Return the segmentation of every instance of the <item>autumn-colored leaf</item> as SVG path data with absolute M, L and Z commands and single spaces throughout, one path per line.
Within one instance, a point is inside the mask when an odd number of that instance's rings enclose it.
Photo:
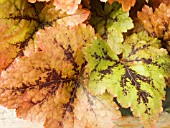
M 17 55 L 17 52 L 18 54 L 20 50 L 17 46 L 13 45 L 5 44 L 4 42 L 0 42 L 1 47 L 0 48 L 0 74 L 2 70 L 6 69 L 13 60 Z
M 65 1 L 61 0 L 54 0 L 54 4 L 56 8 L 56 10 L 62 9 L 64 12 L 67 12 L 67 14 L 74 14 L 75 12 L 78 8 L 78 6 L 81 2 L 81 0 L 63 0 Z
M 52 2 L 54 6 L 55 4 L 55 9 L 57 10 L 61 10 L 67 13 L 68 14 L 74 14 L 78 8 L 78 7 L 81 2 L 81 0 L 53 0 Z M 28 0 L 29 2 L 34 3 L 37 1 L 40 2 L 48 2 L 52 0 Z
M 122 6 L 122 7 L 124 11 L 129 11 L 131 7 L 133 7 L 135 4 L 136 0 L 116 0 L 123 5 Z M 109 0 L 111 1 L 113 0 Z
M 91 2 L 92 6 L 92 16 L 89 22 L 90 22 L 92 26 L 96 29 L 96 32 L 100 34 L 103 39 L 108 43 L 111 48 L 115 53 L 120 54 L 122 51 L 122 43 L 124 39 L 122 33 L 125 32 L 130 29 L 133 28 L 133 24 L 128 12 L 124 12 L 121 7 L 121 5 L 115 2 L 111 5 L 110 6 L 107 2 L 105 5 L 103 11 L 101 4 L 96 0 L 94 0 Z
M 75 105 L 74 105 L 76 108 L 74 112 L 76 118 L 75 119 L 77 128 L 109 128 L 114 126 L 114 120 L 118 119 L 120 117 L 120 113 L 117 106 L 113 101 L 113 97 L 110 94 L 106 93 L 105 93 L 101 96 L 92 96 L 84 87 L 80 87 L 77 91 L 77 96 L 76 94 L 77 99 L 75 101 Z M 89 116 L 84 116 L 87 115 Z
M 89 17 L 90 13 L 90 11 L 83 9 L 80 7 L 76 10 L 74 14 L 68 14 L 60 10 L 56 10 L 54 5 L 52 4 L 54 3 L 49 3 L 51 4 L 46 5 L 40 14 L 40 21 L 41 19 L 44 23 L 49 24 L 53 26 L 60 24 L 61 25 L 71 26 L 75 26 L 79 24 L 84 22 Z
M 0 104 L 9 108 L 16 109 L 17 115 L 18 117 L 26 119 L 31 118 L 32 120 L 39 119 L 46 121 L 44 124 L 45 128 L 65 127 L 69 128 L 81 126 L 84 127 L 89 126 L 96 127 L 96 125 L 102 128 L 104 126 L 113 125 L 112 121 L 120 116 L 119 112 L 116 105 L 112 101 L 112 97 L 108 94 L 99 97 L 90 95 L 86 90 L 83 84 L 81 84 L 84 67 L 86 63 L 84 56 L 81 50 L 84 45 L 90 42 L 94 38 L 95 34 L 91 26 L 81 25 L 79 26 L 70 28 L 63 26 L 49 27 L 44 30 L 40 30 L 37 32 L 35 41 L 28 45 L 29 48 L 24 51 L 24 56 L 15 59 L 15 60 L 7 70 L 2 72 L 0 79 Z M 81 106 L 83 102 L 88 106 Z M 100 121 L 104 118 L 104 122 Z M 106 107 L 108 103 L 110 106 Z M 103 114 L 107 115 L 105 118 Z M 94 117 L 91 121 L 92 116 Z M 83 113 L 80 112 L 81 109 Z M 81 108 L 84 107 L 85 109 Z
M 160 48 L 160 41 L 148 36 L 145 32 L 141 32 L 137 34 L 134 34 L 126 39 L 123 44 L 123 49 L 122 58 L 118 58 L 117 56 L 102 39 L 96 40 L 84 50 L 86 55 L 86 59 L 88 63 L 87 66 L 87 75 L 89 79 L 87 86 L 87 90 L 94 95 L 102 95 L 106 91 L 115 97 L 117 97 L 117 100 L 122 106 L 127 108 L 130 107 L 134 115 L 140 118 L 146 128 L 149 128 L 154 126 L 160 112 L 162 112 L 162 100 L 164 100 L 165 94 L 164 87 L 165 89 L 164 77 L 167 77 L 170 73 L 169 74 L 170 63 L 170 59 L 165 49 Z
M 154 37 L 161 38 L 165 41 L 170 41 L 170 10 L 169 12 L 170 8 L 170 5 L 165 5 L 167 4 L 162 3 L 158 8 L 157 7 L 153 13 L 153 9 L 145 5 L 142 10 L 142 12 L 138 12 L 138 17 L 140 20 L 145 29 Z
M 168 0 L 152 0 L 152 1 L 154 8 L 160 7 L 159 6 L 161 3 L 170 4 L 170 1 Z
M 31 3 L 35 3 L 36 1 L 41 2 L 49 2 L 51 0 L 27 0 Z
M 19 1 L 11 0 L 0 1 L 1 12 L 0 10 L 0 38 L 0 46 L 1 44 L 0 51 L 0 72 L 5 69 L 10 65 L 14 58 L 20 54 L 24 48 L 24 47 L 28 42 L 30 38 L 32 38 L 33 35 L 37 27 L 38 20 L 38 16 L 36 14 L 36 9 L 30 4 L 28 4 L 27 0 L 17 0 Z
M 129 11 L 132 6 L 133 8 L 134 4 L 135 6 L 136 0 L 99 0 L 103 2 L 109 2 L 107 3 L 111 4 L 115 1 L 118 1 L 121 5 L 122 3 L 122 7 L 124 11 Z
M 89 9 L 90 9 L 90 0 L 82 0 L 82 4 L 84 8 L 85 7 Z

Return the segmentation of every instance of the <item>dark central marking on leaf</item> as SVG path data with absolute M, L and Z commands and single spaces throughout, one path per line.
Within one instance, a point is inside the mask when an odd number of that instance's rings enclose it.
M 61 73 L 57 73 L 55 69 L 44 69 L 44 70 L 39 67 L 37 70 L 42 70 L 42 72 L 47 72 L 48 77 L 47 75 L 45 82 L 40 80 L 42 79 L 40 78 L 34 82 L 36 82 L 37 83 L 33 85 L 29 83 L 25 84 L 26 83 L 22 83 L 22 87 L 18 87 L 6 88 L 4 89 L 7 90 L 12 91 L 14 95 L 19 95 L 25 93 L 26 90 L 32 90 L 36 89 L 40 90 L 42 89 L 46 89 L 48 90 L 46 94 L 43 99 L 39 99 L 41 100 L 35 102 L 31 101 L 30 102 L 35 105 L 39 105 L 41 106 L 50 96 L 55 95 L 55 94 L 59 87 L 60 86 L 68 85 L 73 82 L 74 84 L 75 79 L 63 78 L 62 79 L 62 75 Z
M 125 59 L 122 61 L 127 63 L 128 62 L 136 62 L 134 61 L 139 62 L 140 62 L 140 61 L 144 63 L 149 65 L 150 64 L 157 66 L 159 68 L 162 66 L 156 62 L 152 62 L 154 61 L 150 58 L 146 59 L 147 58 L 137 58 L 139 57 L 135 58 L 134 60 L 127 60 Z
M 142 99 L 143 103 L 146 103 L 144 104 L 148 103 L 148 97 L 154 98 L 149 94 L 150 93 L 140 90 L 137 92 L 137 94 L 139 97 L 137 98 L 138 104 L 139 102 L 140 104 Z
M 39 14 L 34 4 L 27 3 L 34 9 L 35 13 L 34 17 L 29 16 L 25 14 L 24 15 L 20 13 L 20 9 L 16 6 L 18 5 L 15 5 L 17 3 L 14 3 L 15 8 L 16 8 L 19 14 L 18 16 L 13 16 L 12 12 L 10 15 L 5 18 L 3 19 L 8 19 L 19 20 L 19 21 L 18 25 L 22 20 L 26 20 L 31 22 L 34 21 L 35 21 L 35 27 L 33 31 L 29 33 L 26 34 L 30 35 L 23 41 L 19 42 L 15 42 L 15 44 L 13 44 L 20 48 L 20 50 L 16 56 L 8 65 L 5 69 L 5 70 L 13 63 L 14 59 L 18 57 L 22 57 L 24 55 L 23 52 L 28 45 L 28 41 L 29 43 L 30 39 L 33 39 L 34 34 L 37 32 L 43 23 L 43 22 L 39 20 Z
M 129 79 L 131 83 L 134 87 L 135 85 L 136 90 L 138 91 L 137 94 L 139 96 L 137 100 L 140 105 L 142 99 L 143 103 L 146 103 L 144 104 L 148 103 L 148 97 L 154 98 L 149 94 L 149 93 L 141 89 L 141 82 L 138 81 L 140 81 L 145 82 L 149 84 L 153 85 L 153 83 L 152 79 L 148 78 L 150 77 L 143 76 L 139 74 L 133 70 L 129 68 L 129 67 L 125 65 L 124 68 L 125 66 L 125 74 L 121 77 L 121 81 L 120 84 L 123 89 L 124 95 L 127 95 L 129 90 L 128 89 L 126 85 L 129 81 Z
M 36 18 L 25 15 L 26 16 L 11 16 L 7 18 L 3 18 L 6 19 L 8 19 L 19 20 L 19 21 L 24 20 L 31 21 L 35 21 L 39 23 L 41 23 L 38 18 Z
M 118 65 L 116 64 L 120 63 L 116 60 L 113 60 L 111 56 L 109 55 L 107 50 L 103 48 L 100 48 L 103 54 L 104 55 L 98 55 L 98 53 L 96 52 L 92 53 L 91 57 L 95 58 L 97 62 L 97 63 L 94 68 L 91 72 L 92 73 L 97 71 L 97 72 L 101 75 L 97 77 L 100 77 L 100 81 L 101 80 L 106 76 L 104 75 L 111 74 L 112 74 L 112 69 L 116 66 Z M 107 61 L 111 62 L 112 65 L 107 67 L 106 69 L 102 69 L 102 70 L 97 69 L 101 61 L 101 60 L 105 60 L 107 63 Z M 98 45 L 100 46 L 99 43 Z
M 128 58 L 131 56 L 136 54 L 136 52 L 140 51 L 138 50 L 143 50 L 149 47 L 150 45 L 151 44 L 144 45 L 140 47 L 135 48 L 136 44 L 132 44 L 132 49 L 130 54 L 129 52 Z
M 64 118 L 67 112 L 72 113 L 74 109 L 74 108 L 73 104 L 76 97 L 76 94 L 77 90 L 80 86 L 79 82 L 75 81 L 72 82 L 74 83 L 70 86 L 74 86 L 72 89 L 71 93 L 70 91 L 70 96 L 72 97 L 70 97 L 68 102 L 64 104 L 63 105 L 64 110 L 62 114 L 62 118 Z
M 119 63 L 118 62 L 114 63 L 112 66 L 108 66 L 107 69 L 97 71 L 101 74 L 100 79 L 101 80 L 107 75 L 109 75 L 113 73 L 113 68 L 117 66 Z
M 103 70 L 100 70 L 99 73 L 102 73 L 104 75 L 113 73 L 112 72 L 112 68 L 113 70 L 114 65 L 112 66 L 108 66 L 107 69 Z
M 75 71 L 75 75 L 79 75 L 80 71 L 78 69 L 79 66 L 75 60 L 74 55 L 74 51 L 70 45 L 67 46 L 67 48 L 64 48 L 64 46 L 58 42 L 56 41 L 58 40 L 54 39 L 55 44 L 59 45 L 63 50 L 67 61 L 69 61 L 71 64 L 72 62 L 73 68 L 74 66 L 73 70 Z

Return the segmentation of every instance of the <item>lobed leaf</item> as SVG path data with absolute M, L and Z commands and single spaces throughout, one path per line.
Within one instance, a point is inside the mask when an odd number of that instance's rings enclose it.
M 96 32 L 100 34 L 103 39 L 108 43 L 111 48 L 115 53 L 120 54 L 122 51 L 122 43 L 124 39 L 122 33 L 125 32 L 130 29 L 133 28 L 133 24 L 128 12 L 123 12 L 121 5 L 115 2 L 111 5 L 110 6 L 107 2 L 105 5 L 103 10 L 101 5 L 98 1 L 94 0 L 91 4 L 95 6 L 92 6 L 92 16 L 90 20 L 90 24 L 95 27 Z
M 37 2 L 35 1 L 42 2 L 49 2 L 51 0 L 28 0 L 28 2 L 33 3 Z
M 170 59 L 165 49 L 160 48 L 160 42 L 156 39 L 149 37 L 145 32 L 141 32 L 137 34 L 134 34 L 126 39 L 123 44 L 123 49 L 122 58 L 119 59 L 117 56 L 101 38 L 95 41 L 84 50 L 86 55 L 86 59 L 88 63 L 86 68 L 86 74 L 90 80 L 87 80 L 87 89 L 91 94 L 96 95 L 102 95 L 107 90 L 112 96 L 117 97 L 118 102 L 124 107 L 126 108 L 130 107 L 133 112 L 134 116 L 138 116 L 146 128 L 152 127 L 154 126 L 159 114 L 162 110 L 162 100 L 164 100 L 165 94 L 164 88 L 166 87 L 164 77 L 167 77 L 169 74 L 169 66 Z
M 90 11 L 83 9 L 81 7 L 76 10 L 74 14 L 68 14 L 60 10 L 56 10 L 54 5 L 52 4 L 54 3 L 49 3 L 51 4 L 47 4 L 44 8 L 40 14 L 40 20 L 44 22 L 45 24 L 49 24 L 53 26 L 60 24 L 60 25 L 71 26 L 77 26 L 79 24 L 83 23 L 89 16 L 90 15 Z
M 121 4 L 122 4 L 123 11 L 129 11 L 131 7 L 135 5 L 136 1 L 137 0 L 99 0 L 103 2 L 107 2 L 111 4 L 115 1 L 117 1 Z
M 81 0 L 67 0 L 63 1 L 59 0 L 54 0 L 54 4 L 57 10 L 61 9 L 65 12 L 67 12 L 67 14 L 74 14 L 75 12 L 78 8 L 78 6 L 81 2 Z
M 17 115 L 18 117 L 26 119 L 39 120 L 45 120 L 44 124 L 45 128 L 68 127 L 66 128 L 79 127 L 79 126 L 84 127 L 89 126 L 96 127 L 95 125 L 102 127 L 108 124 L 113 125 L 113 120 L 121 116 L 115 104 L 111 103 L 112 97 L 108 94 L 102 95 L 104 96 L 95 97 L 89 94 L 81 83 L 82 76 L 86 62 L 83 54 L 81 50 L 84 46 L 86 44 L 93 40 L 95 35 L 94 31 L 91 26 L 82 25 L 78 25 L 80 26 L 70 28 L 65 26 L 48 27 L 43 30 L 39 30 L 36 35 L 36 38 L 34 42 L 32 41 L 24 52 L 24 56 L 16 58 L 15 60 L 7 70 L 2 72 L 0 79 L 0 104 L 9 108 L 16 109 Z M 81 108 L 82 103 L 86 103 L 85 109 Z M 82 110 L 84 113 L 80 114 L 78 110 Z M 99 122 L 104 118 L 105 122 Z M 108 102 L 111 106 L 106 107 Z M 103 118 L 103 114 L 108 115 Z M 91 120 L 91 116 L 96 117 Z
M 170 24 L 170 16 L 169 14 L 170 6 L 169 4 L 167 5 L 163 3 L 161 3 L 159 7 L 155 9 L 154 13 L 152 9 L 152 8 L 149 7 L 145 5 L 142 10 L 142 12 L 138 12 L 138 17 L 140 20 L 145 29 L 154 37 L 161 38 L 166 41 L 169 41 L 170 39 L 170 30 L 169 32 Z
M 58 0 L 53 0 L 52 3 L 53 1 L 53 5 L 55 5 L 55 9 L 57 10 L 61 10 L 67 13 L 68 14 L 74 14 L 78 8 L 78 7 L 81 2 L 81 0 L 64 0 L 66 1 Z M 37 1 L 40 2 L 51 2 L 51 0 L 28 0 L 29 2 L 34 3 Z
M 152 0 L 152 1 L 154 8 L 158 8 L 161 3 L 170 4 L 170 1 L 168 0 Z
M 1 22 L 0 29 L 1 33 L 0 34 L 0 46 L 1 44 L 0 53 L 0 72 L 8 67 L 12 62 L 14 58 L 20 54 L 29 41 L 32 37 L 36 30 L 38 25 L 38 17 L 36 13 L 36 8 L 27 2 L 27 0 L 17 0 L 19 1 L 11 0 L 5 0 L 0 2 L 1 9 L 0 14 L 0 24 Z

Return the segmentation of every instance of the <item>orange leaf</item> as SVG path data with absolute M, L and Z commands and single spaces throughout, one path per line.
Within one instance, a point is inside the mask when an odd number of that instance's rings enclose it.
M 64 11 L 68 13 L 66 14 L 74 14 L 75 12 L 78 8 L 78 6 L 81 2 L 81 0 L 54 0 L 54 5 L 56 6 L 56 10 L 62 9 Z
M 48 27 L 43 30 L 39 30 L 36 35 L 36 39 L 34 43 L 32 42 L 24 52 L 24 56 L 16 59 L 6 71 L 2 71 L 0 78 L 0 104 L 9 108 L 16 109 L 17 116 L 21 118 L 35 120 L 43 120 L 45 128 L 53 128 L 64 127 L 68 128 L 79 127 L 86 128 L 87 126 L 95 128 L 95 127 L 100 128 L 112 126 L 113 128 L 113 121 L 121 116 L 117 106 L 113 101 L 113 97 L 111 95 L 107 94 L 97 97 L 98 96 L 93 96 L 87 92 L 83 84 L 82 77 L 84 69 L 86 62 L 84 58 L 84 55 L 81 50 L 85 44 L 90 42 L 91 40 L 95 39 L 95 33 L 92 27 L 84 25 L 80 25 L 72 28 L 64 26 Z M 36 42 L 36 46 L 32 45 Z
M 99 1 L 106 2 L 106 1 L 110 4 L 111 4 L 115 1 L 118 1 L 121 5 L 122 3 L 122 7 L 124 11 L 129 11 L 132 6 L 133 8 L 134 4 L 135 6 L 136 0 L 101 0 Z
M 161 3 L 170 4 L 170 1 L 168 0 L 152 0 L 154 7 L 155 8 L 157 8 Z
M 168 41 L 170 40 L 170 5 L 167 5 L 163 3 L 161 3 L 159 7 L 155 9 L 154 13 L 153 10 L 153 9 L 145 5 L 142 10 L 142 12 L 138 12 L 138 17 L 144 27 L 150 34 L 151 35 L 154 37 L 161 38 L 163 38 L 163 40 Z

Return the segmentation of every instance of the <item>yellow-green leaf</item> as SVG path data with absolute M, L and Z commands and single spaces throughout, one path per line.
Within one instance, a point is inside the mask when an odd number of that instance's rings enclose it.
M 142 122 L 146 128 L 149 128 L 154 126 L 160 112 L 162 112 L 162 100 L 164 100 L 165 94 L 165 82 L 164 77 L 167 77 L 170 73 L 169 74 L 170 63 L 170 59 L 168 55 L 166 50 L 160 47 L 160 41 L 149 36 L 144 32 L 140 32 L 140 33 L 132 35 L 125 40 L 123 44 L 123 50 L 122 57 L 118 58 L 114 52 L 110 49 L 106 42 L 101 39 L 96 40 L 84 50 L 86 55 L 86 59 L 88 63 L 86 69 L 86 74 L 89 79 L 87 83 L 87 89 L 91 94 L 96 95 L 101 95 L 107 91 L 112 95 L 117 98 L 118 102 L 124 107 L 126 108 L 130 107 L 134 115 L 135 116 L 139 117 Z
M 124 12 L 121 7 L 121 5 L 115 2 L 111 5 L 107 3 L 105 5 L 103 10 L 102 7 L 100 3 L 96 0 L 93 0 L 91 4 L 92 6 L 92 15 L 90 20 L 90 24 L 94 27 L 97 33 L 99 33 L 102 38 L 108 43 L 111 48 L 116 54 L 120 54 L 122 51 L 122 42 L 124 41 L 123 34 L 121 33 L 126 32 L 130 29 L 133 28 L 133 24 L 131 19 L 129 16 L 129 12 Z

